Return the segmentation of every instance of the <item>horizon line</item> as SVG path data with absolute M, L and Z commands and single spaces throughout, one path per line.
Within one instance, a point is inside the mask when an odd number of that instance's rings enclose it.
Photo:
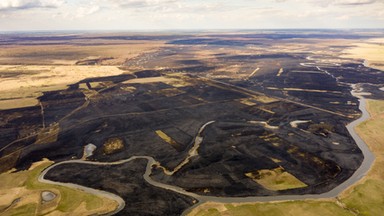
M 237 28 L 214 29 L 208 29 L 203 28 L 199 29 L 197 28 L 183 29 L 179 29 L 174 29 L 84 29 L 86 30 L 80 29 L 53 29 L 19 30 L 0 30 L 0 33 L 43 33 L 66 32 L 80 33 L 95 32 L 109 32 L 114 33 L 123 32 L 140 33 L 163 32 L 230 32 L 236 31 L 240 32 L 251 31 L 368 31 L 366 30 L 375 31 L 384 31 L 384 28 L 243 28 L 235 29 Z

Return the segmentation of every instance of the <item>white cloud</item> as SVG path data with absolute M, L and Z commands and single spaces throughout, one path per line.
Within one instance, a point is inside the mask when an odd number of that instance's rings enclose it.
M 365 5 L 375 3 L 378 1 L 376 0 L 338 0 L 334 1 L 336 3 L 334 4 L 343 5 Z
M 0 3 L 0 10 L 20 10 L 34 8 L 55 8 L 60 6 L 65 2 L 62 0 L 1 0 Z
M 296 0 L 296 2 L 308 2 L 314 5 L 323 6 L 323 7 L 334 6 L 350 6 L 365 5 L 369 5 L 377 3 L 383 3 L 383 1 L 381 0 Z M 285 0 L 287 1 L 289 0 Z
M 96 5 L 92 5 L 94 6 L 83 7 L 79 7 L 76 12 L 76 18 L 80 18 L 85 17 L 89 15 L 93 14 L 99 11 L 100 9 L 100 7 Z
M 77 29 L 157 29 L 200 28 L 204 29 L 217 28 L 316 28 L 351 27 L 355 28 L 364 27 L 382 27 L 382 22 L 384 18 L 383 6 L 384 0 L 256 0 L 143 0 L 12 0 L 0 0 L 0 30 L 4 29 L 8 30 L 15 29 Z M 56 8 L 53 10 L 37 10 L 40 8 Z
M 111 0 L 107 2 L 110 2 L 117 7 L 126 8 L 133 8 L 150 7 L 164 5 L 175 3 L 179 2 L 181 0 Z
M 350 18 L 351 17 L 347 15 L 344 15 L 336 17 L 337 20 L 349 20 Z

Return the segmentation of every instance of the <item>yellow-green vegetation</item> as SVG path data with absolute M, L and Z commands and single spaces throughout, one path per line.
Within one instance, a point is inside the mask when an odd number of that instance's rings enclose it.
M 378 116 L 382 115 L 384 112 L 384 105 L 383 101 L 375 100 L 370 100 L 368 104 L 367 105 L 369 111 L 372 118 L 376 118 Z M 367 123 L 370 121 L 366 121 L 365 124 Z M 364 124 L 363 122 L 363 124 L 361 126 L 365 125 Z
M 41 172 L 53 162 L 47 160 L 43 160 L 43 161 L 36 163 L 28 170 L 21 171 L 12 173 L 10 172 L 0 174 L 0 215 L 43 215 L 47 214 L 52 215 L 86 215 L 100 213 L 106 213 L 112 211 L 117 208 L 117 203 L 114 201 L 73 189 L 68 188 L 61 186 L 42 183 L 37 180 Z M 41 193 L 47 190 L 51 191 L 57 195 L 56 198 L 48 203 L 41 203 Z M 17 202 L 13 202 L 18 199 L 20 200 Z
M 357 128 L 357 132 L 365 141 L 369 145 L 371 150 L 376 155 L 376 159 L 368 175 L 362 180 L 360 184 L 344 192 L 341 196 L 342 200 L 348 208 L 354 209 L 362 215 L 381 215 L 384 210 L 384 101 L 375 101 L 371 100 L 368 104 L 368 110 L 371 115 L 371 119 L 361 124 Z
M 107 140 L 106 141 L 103 146 L 103 152 L 108 155 L 108 154 L 112 154 L 117 152 L 124 148 L 124 141 L 122 139 L 115 137 L 114 138 L 110 138 Z
M 167 135 L 167 134 L 160 130 L 156 130 L 158 131 L 155 131 L 158 136 L 162 139 L 169 144 L 178 151 L 182 151 L 182 146 L 171 137 Z
M 264 216 L 275 216 L 288 215 L 297 216 L 301 215 L 310 216 L 336 216 L 334 215 L 343 216 L 347 216 L 351 215 L 349 211 L 345 209 L 341 208 L 336 204 L 332 202 L 323 202 L 319 203 L 315 201 L 295 201 L 297 202 L 270 203 L 266 203 L 248 204 L 238 205 L 226 204 L 221 207 L 212 206 L 212 208 L 202 210 L 193 215 L 200 216 L 215 216 L 226 215 L 247 216 L 251 215 Z
M 162 131 L 161 130 L 157 130 L 156 133 L 156 134 L 166 142 L 173 146 L 177 145 L 177 142 L 175 141 L 170 137 Z
M 202 211 L 201 211 L 196 215 L 201 216 L 221 216 L 220 211 L 214 208 L 212 208 Z
M 234 215 L 238 216 L 247 215 L 256 215 L 261 216 L 266 215 L 271 216 L 275 215 L 290 216 L 304 215 L 309 216 L 313 215 L 330 216 L 353 216 L 357 215 L 372 216 L 381 215 L 384 211 L 384 119 L 384 101 L 374 101 L 372 100 L 368 102 L 368 109 L 371 115 L 371 119 L 359 125 L 356 130 L 369 146 L 376 157 L 376 159 L 371 169 L 363 179 L 339 195 L 338 199 L 310 200 L 261 203 L 243 204 L 234 204 L 230 205 L 219 203 L 206 203 L 197 207 L 189 215 L 207 216 L 220 215 Z
M 6 214 L 8 214 L 14 216 L 32 215 L 34 215 L 33 214 L 37 208 L 37 204 L 30 203 L 32 204 L 29 204 L 12 209 L 5 213 Z
M 279 167 L 271 170 L 266 169 L 253 172 L 247 173 L 245 175 L 264 187 L 266 189 L 275 191 L 291 189 L 298 188 L 306 187 L 307 185 L 301 181 L 291 174 L 285 171 L 283 167 Z
M 243 99 L 239 99 L 241 100 L 239 102 L 246 105 L 251 106 L 253 106 L 257 104 L 258 103 L 256 103 L 251 99 L 253 98 L 247 98 Z

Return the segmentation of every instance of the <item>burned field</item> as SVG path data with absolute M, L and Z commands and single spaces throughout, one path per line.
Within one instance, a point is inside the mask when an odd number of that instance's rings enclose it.
M 0 111 L 1 124 L 0 171 L 28 168 L 32 162 L 47 158 L 56 162 L 78 159 L 90 161 L 96 164 L 62 164 L 49 171 L 45 178 L 59 182 L 69 182 L 114 193 L 124 198 L 126 205 L 120 214 L 157 215 L 178 215 L 198 201 L 193 198 L 154 185 L 144 179 L 142 174 L 149 172 L 152 180 L 166 185 L 175 186 L 198 196 L 234 197 L 318 194 L 329 191 L 348 179 L 359 167 L 364 158 L 362 153 L 346 129 L 346 125 L 359 117 L 358 100 L 351 95 L 352 84 L 358 84 L 362 79 L 366 81 L 364 89 L 377 89 L 371 97 L 382 97 L 379 88 L 384 81 L 384 76 L 380 71 L 365 67 L 360 61 L 337 58 L 333 52 L 340 52 L 344 47 L 336 47 L 334 51 L 320 55 L 314 54 L 325 45 L 319 45 L 311 52 L 308 47 L 289 51 L 289 45 L 275 38 L 249 36 L 241 39 L 214 35 L 196 40 L 182 35 L 178 38 L 171 37 L 163 47 L 126 60 L 118 67 L 126 72 L 120 75 L 91 77 L 70 84 L 67 89 L 44 92 L 38 99 L 38 106 Z M 135 156 L 151 157 L 157 163 L 147 166 L 149 162 L 143 159 L 138 159 L 117 165 L 107 164 L 128 159 Z M 85 150 L 90 143 L 96 148 L 85 154 Z M 299 43 L 293 38 L 284 38 L 291 43 Z M 87 59 L 80 63 L 88 63 L 94 59 Z
M 111 192 L 118 195 L 124 199 L 125 203 L 124 209 L 115 215 L 179 215 L 187 208 L 193 205 L 197 201 L 192 198 L 172 192 L 168 190 L 154 187 L 145 181 L 143 177 L 147 164 L 146 160 L 141 159 L 126 163 L 122 165 L 101 166 L 77 164 L 67 164 L 59 166 L 60 172 L 53 171 L 48 174 L 47 178 L 57 181 L 64 182 L 70 182 L 89 187 Z
M 160 168 L 154 168 L 153 178 L 161 182 L 176 185 L 196 193 L 220 196 L 244 196 L 259 195 L 319 193 L 330 189 L 349 177 L 362 161 L 362 154 L 346 131 L 345 126 L 351 119 L 337 113 L 333 114 L 255 92 L 246 91 L 241 88 L 228 86 L 215 81 L 178 74 L 165 74 L 165 76 L 144 78 L 149 83 L 134 83 L 132 77 L 125 77 L 126 81 L 118 83 L 104 91 L 95 94 L 86 101 L 80 96 L 84 90 L 73 87 L 63 92 L 51 92 L 41 97 L 43 104 L 47 103 L 44 111 L 46 124 L 53 125 L 60 119 L 59 126 L 61 130 L 46 129 L 45 135 L 40 135 L 17 143 L 11 146 L 23 147 L 18 163 L 22 166 L 45 157 L 58 161 L 82 157 L 84 146 L 90 142 L 98 147 L 89 160 L 112 162 L 139 155 L 151 156 L 169 171 L 175 169 L 185 158 L 201 125 L 209 121 L 216 121 L 202 132 L 204 139 L 195 157 L 172 176 L 165 175 Z M 308 186 L 303 188 L 274 191 L 266 189 L 245 174 L 262 170 L 271 169 L 282 168 Z M 124 145 L 111 153 L 106 152 L 103 147 L 109 138 L 120 138 Z M 168 136 L 169 141 L 155 132 L 159 131 Z M 296 125 L 291 123 L 298 120 L 307 122 Z M 83 170 L 82 165 L 76 165 L 71 168 Z M 55 98 L 54 103 L 48 103 L 48 98 Z M 69 112 L 75 107 L 81 107 L 75 112 Z M 41 118 L 36 118 L 37 124 L 41 124 Z M 73 100 L 67 100 L 70 94 Z M 58 168 L 54 173 L 63 170 Z

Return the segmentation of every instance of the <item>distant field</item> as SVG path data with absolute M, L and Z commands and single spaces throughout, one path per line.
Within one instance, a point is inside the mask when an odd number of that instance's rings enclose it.
M 384 70 L 384 38 L 379 38 L 375 39 L 372 39 L 364 43 L 356 43 L 353 47 L 346 50 L 345 51 L 346 55 L 343 57 L 354 58 L 365 59 L 368 66 L 374 68 L 381 70 Z
M 38 104 L 37 97 L 41 96 L 42 92 L 66 89 L 68 84 L 72 84 L 88 77 L 95 77 L 116 75 L 126 72 L 117 68 L 125 63 L 124 62 L 146 53 L 153 52 L 163 46 L 165 42 L 156 40 L 152 41 L 134 40 L 114 40 L 98 39 L 86 40 L 81 38 L 69 41 L 56 40 L 52 43 L 33 41 L 17 41 L 10 45 L 1 45 L 0 54 L 0 110 L 33 106 Z
M 2 45 L 2 49 L 0 51 L 0 65 L 14 65 L 18 64 L 27 65 L 72 65 L 81 60 L 100 58 L 112 58 L 101 63 L 104 65 L 120 65 L 124 63 L 126 59 L 133 58 L 143 53 L 153 51 L 161 46 L 165 42 L 157 41 L 124 41 L 96 40 L 96 39 L 89 42 L 83 40 L 73 41 L 69 45 L 67 41 L 57 41 L 56 44 L 35 44 L 31 42 L 27 45 L 22 44 L 10 45 Z
M 108 76 L 121 74 L 126 72 L 114 66 L 87 66 L 65 65 L 0 65 L 0 76 L 7 74 L 9 77 L 2 79 L 0 87 L 0 109 L 8 109 L 22 107 L 33 106 L 38 104 L 37 97 L 41 96 L 42 92 L 66 89 L 69 84 L 75 83 L 83 79 L 90 77 Z
M 358 133 L 370 147 L 375 154 L 376 158 L 375 163 L 367 175 L 358 183 L 342 193 L 338 199 L 319 200 L 274 202 L 265 203 L 243 204 L 232 204 L 206 203 L 193 210 L 189 215 L 200 216 L 210 216 L 229 215 L 244 216 L 248 215 L 269 216 L 278 216 L 282 215 L 287 216 L 308 215 L 343 216 L 364 215 L 368 216 L 377 215 L 381 215 L 384 210 L 384 153 L 384 101 L 372 100 L 368 102 L 368 109 L 371 115 L 371 119 L 359 125 L 356 129 Z

